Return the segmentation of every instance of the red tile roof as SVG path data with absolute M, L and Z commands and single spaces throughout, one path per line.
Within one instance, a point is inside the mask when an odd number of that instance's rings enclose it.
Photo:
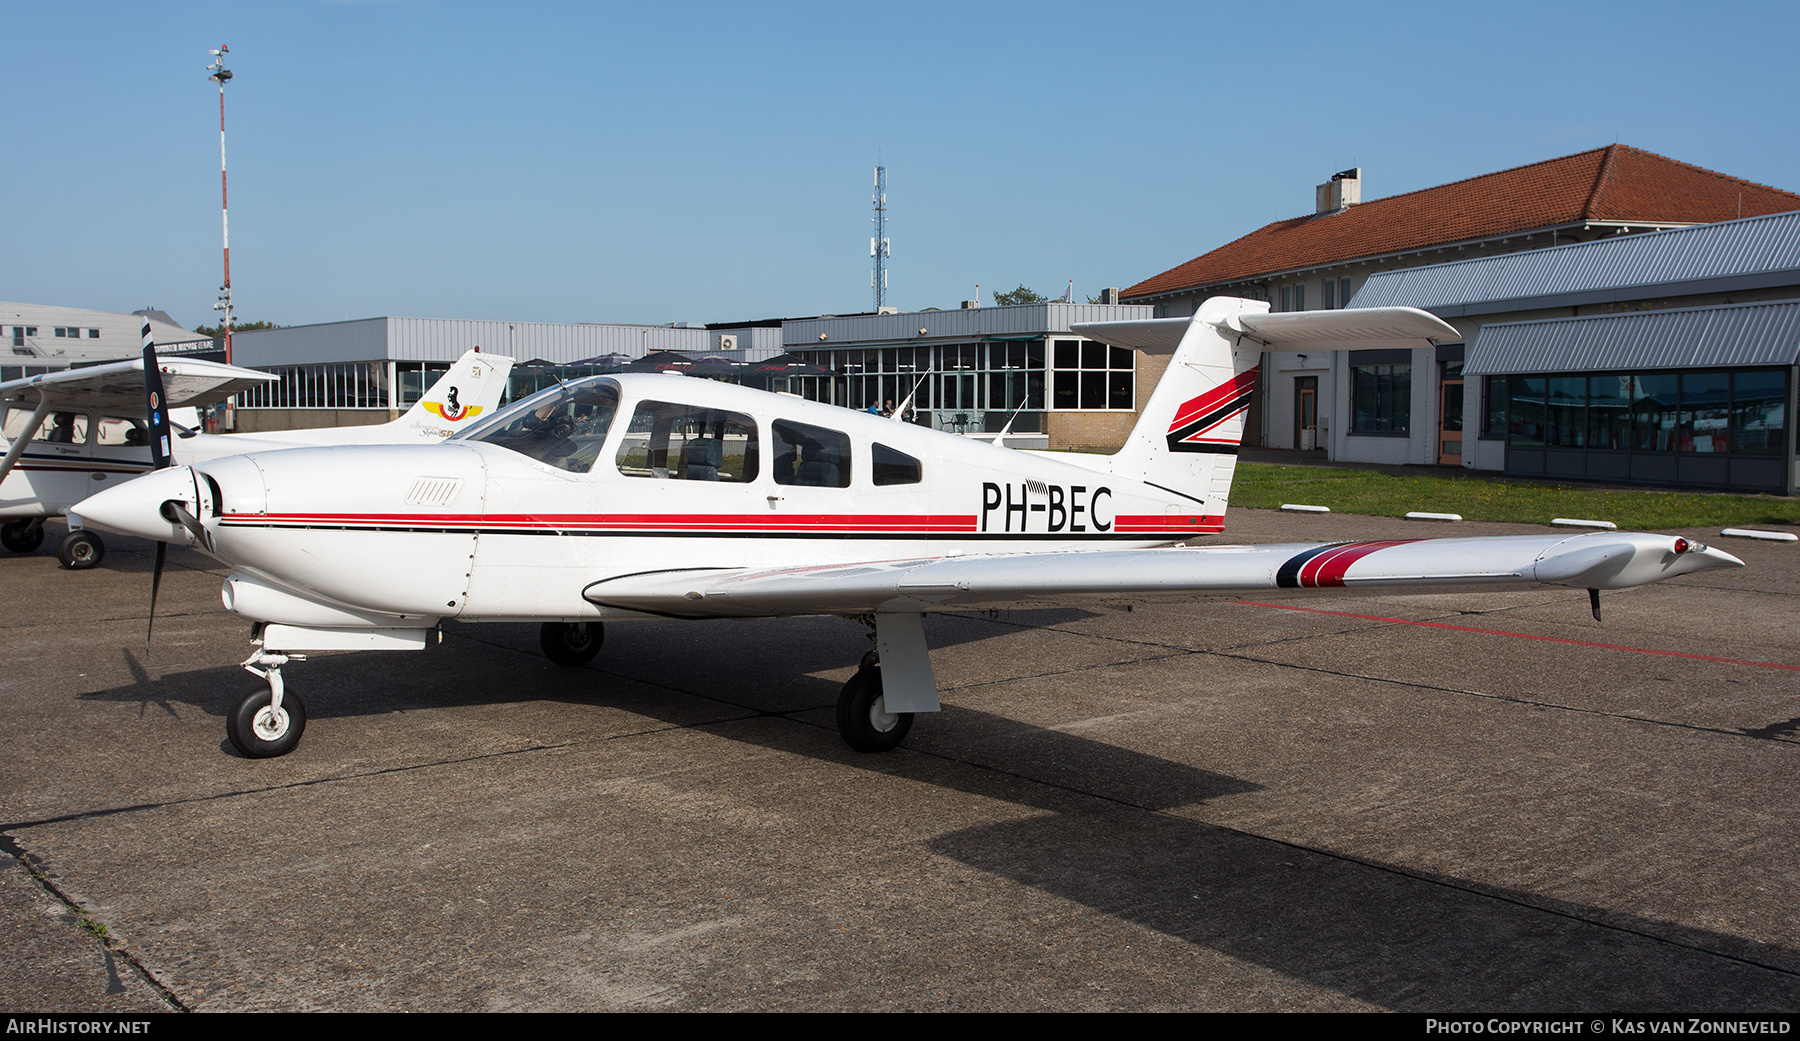
M 1800 210 L 1800 195 L 1689 165 L 1632 147 L 1615 145 L 1355 205 L 1344 211 L 1281 220 L 1122 291 L 1121 297 L 1140 297 L 1365 257 L 1589 221 L 1676 224 L 1709 223 L 1739 217 Z

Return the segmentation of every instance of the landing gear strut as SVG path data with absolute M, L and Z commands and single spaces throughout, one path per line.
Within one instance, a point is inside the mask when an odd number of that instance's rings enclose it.
M 888 751 L 900 745 L 912 725 L 914 714 L 910 712 L 896 713 L 887 711 L 883 690 L 881 667 L 872 651 L 866 656 L 858 670 L 844 686 L 839 696 L 836 712 L 837 724 L 841 736 L 852 749 L 867 753 Z
M 546 657 L 559 666 L 572 667 L 585 665 L 598 655 L 604 642 L 604 628 L 601 622 L 545 622 L 540 629 L 540 645 Z
M 13 552 L 20 553 L 28 553 L 37 549 L 44 541 L 43 524 L 41 517 L 28 520 L 13 521 L 0 526 L 0 545 Z
M 104 557 L 105 549 L 102 540 L 94 533 L 84 530 L 77 530 L 69 533 L 61 542 L 58 549 L 58 555 L 63 567 L 73 570 L 83 570 L 90 569 L 98 565 Z
M 280 671 L 281 666 L 290 660 L 304 660 L 303 656 L 267 652 L 259 648 L 242 664 L 246 670 L 268 680 L 268 690 L 255 691 L 243 699 L 226 719 L 229 740 L 241 753 L 250 758 L 270 758 L 285 755 L 296 747 L 304 731 L 306 720 L 305 708 L 300 698 L 290 690 L 286 690 Z

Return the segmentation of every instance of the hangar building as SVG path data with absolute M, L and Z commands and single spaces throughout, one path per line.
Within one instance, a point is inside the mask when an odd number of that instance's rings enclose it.
M 1273 354 L 1265 357 L 1263 442 L 1281 448 L 1319 447 L 1338 460 L 1454 465 L 1515 475 L 1796 494 L 1794 413 L 1800 351 L 1800 211 L 1373 274 L 1351 300 L 1351 306 L 1412 306 L 1428 310 L 1458 328 L 1463 342 L 1422 349 Z

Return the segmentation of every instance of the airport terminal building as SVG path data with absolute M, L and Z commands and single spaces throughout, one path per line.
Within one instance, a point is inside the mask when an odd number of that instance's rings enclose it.
M 1410 306 L 1426 309 L 1459 329 L 1462 341 L 1419 349 L 1270 354 L 1265 360 L 1262 442 L 1270 447 L 1325 450 L 1332 459 L 1400 464 L 1453 465 L 1520 476 L 1791 494 L 1800 489 L 1793 416 L 1800 357 L 1800 211 L 1372 274 L 1349 306 Z

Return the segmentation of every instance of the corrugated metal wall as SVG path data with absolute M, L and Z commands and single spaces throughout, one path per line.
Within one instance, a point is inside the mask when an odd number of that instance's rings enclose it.
M 233 362 L 240 366 L 265 368 L 282 365 L 298 365 L 337 362 L 377 361 L 387 359 L 387 318 L 368 319 L 238 333 L 233 335 Z
M 521 362 L 536 359 L 565 363 L 619 352 L 636 357 L 659 350 L 707 353 L 717 342 L 716 335 L 703 328 L 692 329 L 629 325 L 536 323 L 418 318 L 388 318 L 387 357 L 398 360 L 451 361 L 478 345 L 484 352 L 510 356 Z
M 1405 306 L 1428 308 L 1755 274 L 1800 268 L 1800 211 L 1664 231 L 1626 235 L 1610 239 L 1372 274 L 1353 298 L 1352 307 Z
M 865 315 L 785 321 L 781 332 L 788 349 L 820 348 L 855 343 L 908 344 L 944 340 L 975 340 L 985 336 L 1007 337 L 1067 331 L 1072 323 L 1153 318 L 1155 309 L 1152 305 L 1102 305 L 1046 303 L 947 311 L 907 312 L 890 315 Z
M 1776 302 L 1492 324 L 1484 325 L 1470 349 L 1464 371 L 1468 375 L 1722 367 L 1795 364 L 1800 351 L 1800 302 Z

